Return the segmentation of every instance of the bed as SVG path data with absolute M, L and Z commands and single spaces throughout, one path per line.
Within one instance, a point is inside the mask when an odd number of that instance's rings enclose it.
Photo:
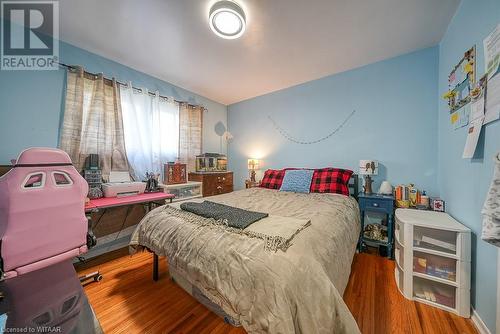
M 241 325 L 250 333 L 360 333 L 357 325 L 342 298 L 350 273 L 351 265 L 360 231 L 360 221 L 358 205 L 355 197 L 336 194 L 300 194 L 261 188 L 250 188 L 207 198 L 211 201 L 244 209 L 265 212 L 271 215 L 309 222 L 295 233 L 284 249 L 266 249 L 266 240 L 205 225 L 197 224 L 182 216 L 172 214 L 173 207 L 163 206 L 152 211 L 145 216 L 133 234 L 130 245 L 132 250 L 147 249 L 154 253 L 156 272 L 158 255 L 167 257 L 170 275 L 178 284 L 213 311 L 235 326 Z M 351 194 L 357 194 L 357 175 L 351 186 Z

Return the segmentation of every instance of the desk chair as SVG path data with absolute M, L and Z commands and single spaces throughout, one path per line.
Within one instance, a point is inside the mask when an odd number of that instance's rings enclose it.
M 93 244 L 88 242 L 88 221 L 84 212 L 85 200 L 88 190 L 87 183 L 74 167 L 68 155 L 62 150 L 50 148 L 31 148 L 22 152 L 10 170 L 0 178 L 0 273 L 2 279 L 7 279 L 49 266 L 52 264 L 76 257 L 86 252 Z

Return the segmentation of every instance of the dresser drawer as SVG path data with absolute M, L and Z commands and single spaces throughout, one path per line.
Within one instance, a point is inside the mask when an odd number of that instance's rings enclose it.
M 372 209 L 378 211 L 391 212 L 392 214 L 393 206 L 393 201 L 389 200 L 370 199 L 368 198 L 360 198 L 359 203 L 361 211 L 362 210 L 370 210 Z
M 220 184 L 216 186 L 214 195 L 222 194 L 231 192 L 233 191 L 233 187 L 232 183 L 231 185 L 224 184 Z
M 227 193 L 233 191 L 233 172 L 228 172 L 226 173 L 189 173 L 189 180 L 198 181 L 203 182 L 203 197 L 212 196 Z
M 232 192 L 233 190 L 233 186 L 231 185 L 218 184 L 214 185 L 211 185 L 204 189 L 203 194 L 204 197 L 217 195 Z
M 217 184 L 219 184 L 228 185 L 228 186 L 233 184 L 233 175 L 229 173 L 227 174 L 213 176 Z

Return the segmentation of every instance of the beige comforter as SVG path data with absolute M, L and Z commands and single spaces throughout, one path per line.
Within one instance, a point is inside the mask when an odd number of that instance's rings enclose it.
M 249 333 L 360 333 L 356 323 L 342 299 L 342 295 L 349 279 L 351 264 L 360 230 L 358 205 L 353 198 L 335 194 L 299 194 L 259 188 L 252 188 L 209 198 L 212 201 L 245 209 L 263 212 L 280 216 L 308 219 L 311 224 L 294 236 L 291 245 L 286 251 L 269 252 L 265 250 L 263 240 L 183 221 L 177 217 L 161 216 L 161 208 L 151 211 L 141 222 L 132 236 L 131 247 L 144 246 L 162 256 L 166 256 L 179 272 L 229 315 L 240 322 Z

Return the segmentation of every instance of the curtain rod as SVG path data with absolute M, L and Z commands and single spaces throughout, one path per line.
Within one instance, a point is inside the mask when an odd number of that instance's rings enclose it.
M 165 99 L 169 100 L 173 100 L 176 103 L 181 104 L 185 104 L 191 107 L 201 107 L 204 111 L 208 111 L 209 110 L 205 107 L 200 105 L 196 105 L 189 103 L 185 101 L 180 101 L 168 96 L 159 95 L 159 97 Z M 60 66 L 73 70 L 79 69 L 81 67 L 77 66 L 71 65 L 66 64 L 55 61 L 53 62 L 56 63 Z M 128 87 L 129 85 L 126 83 L 121 82 L 117 80 L 114 80 L 117 84 Z M 92 73 L 84 70 L 84 73 L 92 76 L 97 77 L 99 74 Z M 143 91 L 143 89 L 141 88 L 136 87 L 132 86 L 131 88 L 137 91 Z M 156 96 L 156 94 L 148 91 L 148 94 L 152 96 Z M 106 80 L 113 81 L 113 79 L 108 79 L 110 78 L 102 77 Z

